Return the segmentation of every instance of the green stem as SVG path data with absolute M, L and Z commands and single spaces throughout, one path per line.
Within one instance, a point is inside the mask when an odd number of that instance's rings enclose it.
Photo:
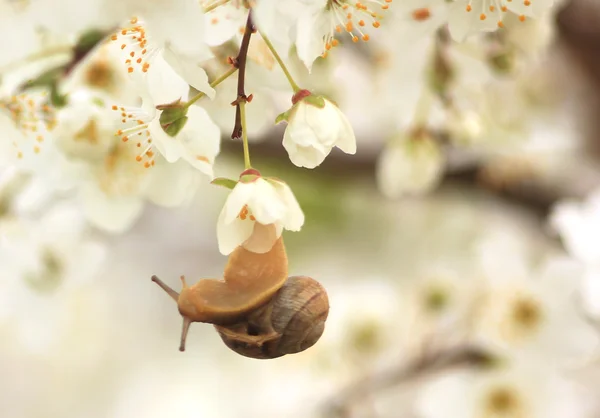
M 251 168 L 249 147 L 247 134 L 246 119 L 246 113 L 245 109 L 246 101 L 242 99 L 239 103 L 240 115 L 242 130 L 242 139 L 243 143 L 244 159 L 245 169 Z
M 302 89 L 297 85 L 297 84 L 292 77 L 289 71 L 283 62 L 281 58 L 266 35 L 261 31 L 260 34 L 269 49 L 278 63 L 285 75 L 288 81 L 294 92 L 295 93 Z
M 223 74 L 212 82 L 210 85 L 213 89 L 215 87 L 232 75 L 237 71 L 237 67 L 231 67 L 227 72 Z M 185 107 L 187 108 L 200 99 L 206 95 L 204 92 L 200 92 L 197 94 L 191 99 L 186 103 Z
M 214 3 L 204 8 L 204 13 L 208 13 L 213 10 L 220 6 L 225 4 L 229 2 L 229 0 L 219 0 Z

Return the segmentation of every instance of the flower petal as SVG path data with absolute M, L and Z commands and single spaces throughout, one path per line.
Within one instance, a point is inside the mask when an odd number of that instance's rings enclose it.
M 177 139 L 182 145 L 184 152 L 183 158 L 194 167 L 213 178 L 213 165 L 216 157 L 220 150 L 220 143 L 221 133 L 219 128 L 211 119 L 205 109 L 198 106 L 191 106 L 187 114 L 188 120 L 182 131 L 177 135 Z
M 229 254 L 248 239 L 252 234 L 255 222 L 250 221 L 249 219 L 243 220 L 240 219 L 236 216 L 233 221 L 228 221 L 228 208 L 226 203 L 219 216 L 217 223 L 217 234 L 219 250 L 222 254 L 227 255 Z
M 248 203 L 255 191 L 255 182 L 251 183 L 244 183 L 238 182 L 229 195 L 225 203 L 225 208 L 224 223 L 232 223 L 238 216 L 243 207 Z
M 208 76 L 205 71 L 199 64 L 209 58 L 202 60 L 180 54 L 176 54 L 168 48 L 163 53 L 166 61 L 179 76 L 197 90 L 205 93 L 209 98 L 214 99 L 216 92 L 210 85 L 208 80 Z
M 286 183 L 274 180 L 270 180 L 275 188 L 280 198 L 284 203 L 287 208 L 287 212 L 282 222 L 285 229 L 292 231 L 299 231 L 303 225 L 305 219 L 304 214 L 297 200 L 290 187 Z
M 180 99 L 184 101 L 187 100 L 189 92 L 189 84 L 179 75 L 178 75 L 160 53 L 153 60 L 147 72 L 147 86 L 150 97 L 154 105 L 171 103 Z

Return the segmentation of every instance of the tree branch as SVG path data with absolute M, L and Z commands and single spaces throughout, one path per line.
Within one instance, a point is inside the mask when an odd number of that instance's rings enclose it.
M 248 99 L 245 93 L 245 74 L 248 50 L 251 36 L 256 30 L 252 21 L 252 8 L 249 11 L 244 33 L 238 54 L 235 60 L 235 63 L 238 69 L 237 98 L 232 104 L 236 106 L 235 124 L 231 136 L 232 139 L 241 139 L 243 129 L 239 102 L 243 101 L 247 103 Z
M 482 367 L 492 364 L 493 360 L 490 354 L 476 347 L 465 345 L 439 352 L 426 354 L 407 364 L 402 364 L 370 376 L 364 376 L 344 389 L 332 399 L 325 404 L 325 409 L 328 413 L 327 416 L 340 417 L 351 416 L 350 412 L 352 405 L 377 392 L 396 386 L 409 383 L 425 376 L 457 367 Z

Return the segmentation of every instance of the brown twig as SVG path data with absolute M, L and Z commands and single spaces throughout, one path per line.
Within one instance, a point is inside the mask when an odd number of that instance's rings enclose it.
M 248 98 L 245 93 L 245 74 L 248 50 L 251 36 L 256 30 L 252 21 L 252 9 L 249 10 L 244 34 L 241 43 L 239 52 L 235 60 L 238 70 L 237 99 L 231 104 L 236 106 L 235 124 L 231 136 L 232 139 L 241 139 L 243 130 L 239 103 L 242 101 L 247 102 Z
M 337 395 L 326 403 L 325 407 L 328 416 L 341 417 L 351 416 L 350 412 L 352 405 L 377 392 L 407 383 L 434 373 L 458 367 L 482 367 L 493 364 L 493 357 L 486 352 L 476 347 L 468 346 L 461 346 L 444 351 L 426 354 L 407 364 L 402 364 L 391 368 L 383 372 L 361 378 L 343 390 Z

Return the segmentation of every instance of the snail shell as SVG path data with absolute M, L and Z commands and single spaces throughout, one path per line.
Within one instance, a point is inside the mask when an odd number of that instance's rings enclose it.
M 230 349 L 243 356 L 260 359 L 270 359 L 303 351 L 315 344 L 322 335 L 329 310 L 329 303 L 327 294 L 323 286 L 315 280 L 306 276 L 290 276 L 269 302 L 257 309 L 246 321 L 230 326 L 215 326 L 223 341 Z M 268 325 L 265 329 L 265 321 Z

